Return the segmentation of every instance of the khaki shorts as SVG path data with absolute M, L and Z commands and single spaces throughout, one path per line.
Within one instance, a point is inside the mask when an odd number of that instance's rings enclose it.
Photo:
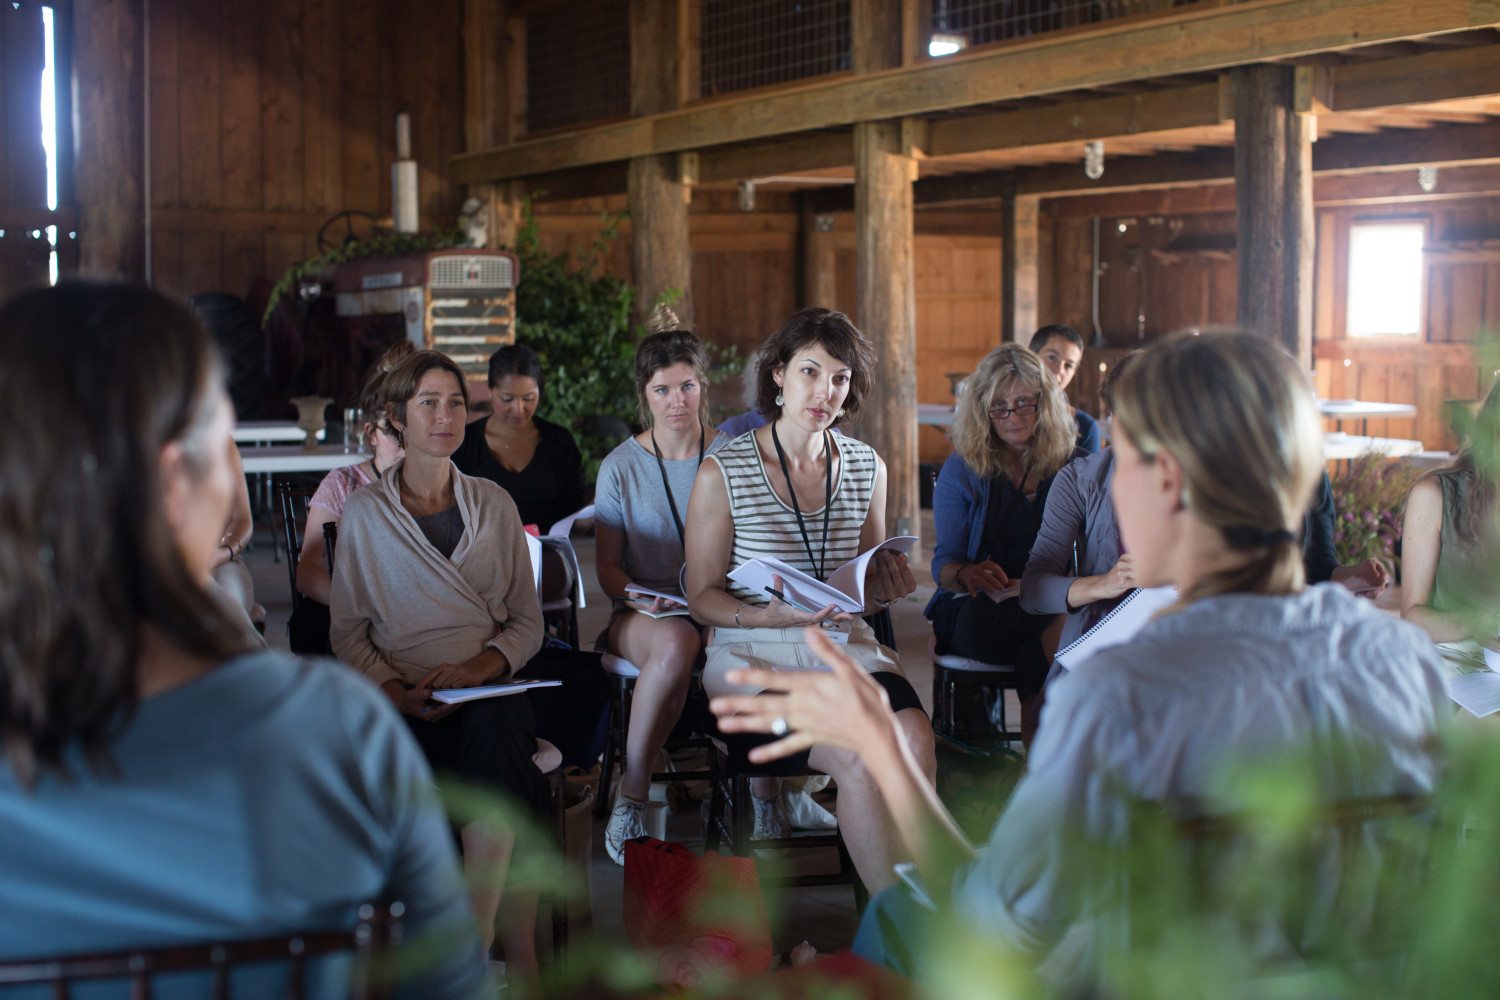
M 728 684 L 724 676 L 732 669 L 751 667 L 778 670 L 826 670 L 805 641 L 803 627 L 783 629 L 771 628 L 744 629 L 716 628 L 707 650 L 703 681 L 706 692 L 711 698 L 729 694 L 751 694 L 759 692 L 762 688 Z M 860 618 L 839 627 L 849 638 L 844 650 L 870 673 L 886 671 L 905 677 L 894 651 L 878 643 L 869 625 Z

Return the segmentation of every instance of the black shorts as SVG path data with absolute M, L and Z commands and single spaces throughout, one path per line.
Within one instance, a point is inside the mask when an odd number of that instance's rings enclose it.
M 792 776 L 809 771 L 810 750 L 767 764 L 753 764 L 748 759 L 748 754 L 753 748 L 771 743 L 780 738 L 766 734 L 744 733 L 725 734 L 719 731 L 715 720 L 715 737 L 723 741 L 728 751 L 729 766 L 732 771 L 751 770 L 770 775 Z M 892 712 L 915 708 L 921 711 L 921 701 L 916 691 L 905 677 L 891 671 L 880 670 L 869 675 L 886 690 Z

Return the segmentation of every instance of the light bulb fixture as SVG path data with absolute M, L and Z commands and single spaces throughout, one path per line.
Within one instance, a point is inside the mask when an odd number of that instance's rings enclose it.
M 1084 150 L 1084 172 L 1086 177 L 1091 180 L 1098 180 L 1104 174 L 1104 143 L 1097 140 L 1085 143 Z
M 756 186 L 754 180 L 741 180 L 738 186 L 738 208 L 744 212 L 752 212 L 756 206 Z
M 928 57 L 937 58 L 954 54 L 967 47 L 967 38 L 961 34 L 943 33 L 934 33 L 930 38 L 928 48 Z
M 1419 166 L 1417 173 L 1417 182 L 1420 189 L 1425 193 L 1431 193 L 1436 189 L 1438 172 L 1436 166 Z

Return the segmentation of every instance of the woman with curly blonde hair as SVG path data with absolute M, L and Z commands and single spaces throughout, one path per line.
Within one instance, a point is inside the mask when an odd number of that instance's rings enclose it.
M 955 451 L 943 465 L 933 494 L 936 535 L 932 571 L 938 590 L 925 611 L 934 628 L 938 651 L 997 664 L 1016 664 L 1023 700 L 1034 696 L 1047 672 L 1040 637 L 1053 616 L 1026 614 L 1016 598 L 1016 587 L 1039 529 L 1053 476 L 1074 456 L 1084 454 L 1075 447 L 1076 429 L 1063 393 L 1038 356 L 1021 344 L 1005 344 L 990 352 L 967 381 L 959 402 L 952 437 Z

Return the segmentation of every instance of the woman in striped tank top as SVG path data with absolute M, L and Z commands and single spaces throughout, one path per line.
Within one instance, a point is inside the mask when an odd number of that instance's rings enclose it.
M 855 415 L 872 388 L 875 357 L 866 339 L 843 314 L 824 309 L 803 309 L 761 348 L 757 369 L 759 410 L 771 421 L 766 427 L 741 435 L 702 463 L 689 504 L 686 537 L 686 592 L 694 619 L 712 627 L 703 682 L 710 696 L 747 692 L 724 682 L 726 672 L 744 665 L 795 670 L 818 665 L 802 637 L 805 626 L 822 624 L 883 687 L 915 758 L 931 780 L 935 765 L 931 726 L 893 651 L 879 644 L 863 619 L 829 608 L 801 611 L 769 594 L 751 592 L 727 580 L 729 571 L 754 557 L 773 556 L 822 580 L 847 560 L 884 539 L 886 469 L 870 446 L 831 431 L 836 424 Z M 827 772 L 838 784 L 841 825 L 851 857 L 872 894 L 893 882 L 892 864 L 900 859 L 894 823 L 855 753 L 821 745 L 790 763 Z M 916 583 L 904 557 L 882 551 L 871 563 L 866 581 L 867 615 L 911 593 Z M 780 812 L 779 779 L 753 781 L 757 840 L 785 836 L 787 822 Z M 731 755 L 740 759 L 764 738 L 737 734 L 729 738 Z

